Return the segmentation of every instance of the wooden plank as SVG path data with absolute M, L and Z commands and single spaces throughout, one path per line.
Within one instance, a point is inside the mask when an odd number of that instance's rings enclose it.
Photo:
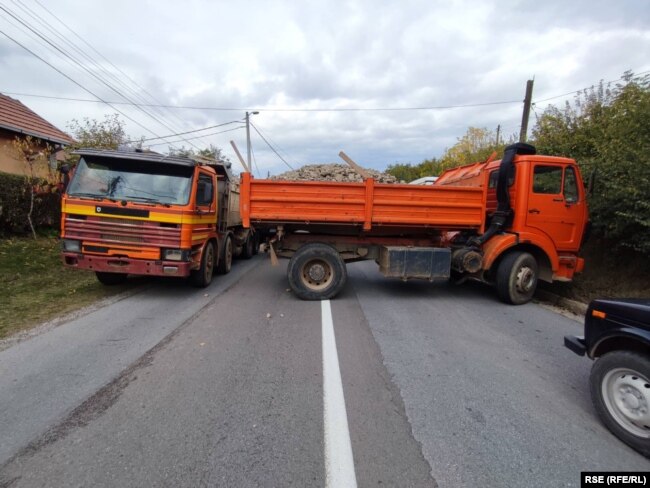
M 348 156 L 342 151 L 338 155 L 347 163 L 365 179 L 372 179 L 372 176 L 368 173 L 360 166 L 356 163 Z

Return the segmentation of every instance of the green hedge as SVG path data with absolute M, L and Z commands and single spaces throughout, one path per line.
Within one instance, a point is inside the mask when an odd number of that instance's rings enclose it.
M 29 223 L 27 218 L 30 206 L 30 187 L 25 177 L 0 172 L 0 234 L 4 236 L 15 235 L 21 235 L 30 233 Z M 39 187 L 35 196 L 32 220 L 36 228 L 58 228 L 60 224 L 60 214 L 61 202 L 60 195 L 57 191 L 53 191 L 45 182 L 41 182 L 43 186 Z

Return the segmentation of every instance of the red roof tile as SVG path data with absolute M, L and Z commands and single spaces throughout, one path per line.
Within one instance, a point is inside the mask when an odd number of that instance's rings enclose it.
M 24 105 L 19 101 L 0 93 L 0 127 L 9 130 L 33 136 L 49 141 L 66 145 L 76 142 L 71 137 L 41 117 Z

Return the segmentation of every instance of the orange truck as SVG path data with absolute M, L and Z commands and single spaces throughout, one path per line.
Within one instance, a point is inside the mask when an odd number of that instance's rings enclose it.
M 287 272 L 289 284 L 299 298 L 311 300 L 332 298 L 344 287 L 347 278 L 346 263 L 364 260 L 375 260 L 385 276 L 405 280 L 474 279 L 494 285 L 500 298 L 507 303 L 524 304 L 533 297 L 538 281 L 569 281 L 584 268 L 584 262 L 579 253 L 588 225 L 586 195 L 579 169 L 573 159 L 537 155 L 534 146 L 518 143 L 506 148 L 503 159 L 480 162 L 446 171 L 432 186 L 379 184 L 369 177 L 362 183 L 312 182 L 257 180 L 248 173 L 242 174 L 240 208 L 244 227 L 275 232 L 269 244 L 272 255 L 289 258 Z
M 160 276 L 189 277 L 194 285 L 204 287 L 210 283 L 214 272 L 229 273 L 234 256 L 251 257 L 258 249 L 258 236 L 252 228 L 244 228 L 239 210 L 239 184 L 230 172 L 230 164 L 199 158 L 174 157 L 146 151 L 123 151 L 82 149 L 75 152 L 80 158 L 62 198 L 61 232 L 63 261 L 66 266 L 94 271 L 100 283 L 111 285 L 123 282 L 128 274 Z

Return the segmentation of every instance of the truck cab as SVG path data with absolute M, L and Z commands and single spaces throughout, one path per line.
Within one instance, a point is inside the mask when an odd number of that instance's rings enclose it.
M 489 160 L 449 170 L 442 174 L 435 185 L 481 186 L 486 190 L 485 199 L 486 225 L 481 238 L 467 241 L 480 245 L 484 256 L 481 277 L 482 281 L 495 282 L 503 300 L 515 304 L 518 296 L 527 297 L 537 278 L 547 282 L 572 280 L 575 273 L 582 272 L 585 261 L 578 255 L 588 226 L 588 211 L 585 190 L 579 168 L 573 159 L 540 155 L 524 149 L 521 153 L 516 152 L 508 162 L 506 155 L 503 160 Z M 506 285 L 505 269 L 499 274 L 500 263 L 514 253 L 531 255 L 535 262 L 535 267 L 525 266 L 517 271 L 517 276 L 508 276 Z
M 212 280 L 213 271 L 228 273 L 235 253 L 250 257 L 254 251 L 254 229 L 243 229 L 239 212 L 239 191 L 228 164 L 207 159 L 169 156 L 151 152 L 81 149 L 74 153 L 80 158 L 62 200 L 61 232 L 63 261 L 66 266 L 94 271 L 100 282 L 109 285 L 123 282 L 128 274 L 158 276 L 189 277 L 196 286 L 207 286 Z

